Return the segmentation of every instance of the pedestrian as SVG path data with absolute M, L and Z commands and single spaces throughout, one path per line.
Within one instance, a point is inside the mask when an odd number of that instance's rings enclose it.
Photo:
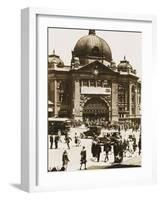
M 104 162 L 108 161 L 109 159 L 108 155 L 110 150 L 111 152 L 111 147 L 110 142 L 106 142 L 104 145 L 105 157 Z
M 136 150 L 137 146 L 136 142 L 136 138 L 134 134 L 132 138 L 133 142 L 133 147 L 134 153 Z
M 59 140 L 61 143 L 61 132 L 63 131 L 59 130 L 58 131 Z
M 65 172 L 67 169 L 69 160 L 67 151 L 66 150 L 63 152 L 62 159 L 62 164 L 63 162 L 62 167 L 61 169 L 64 169 Z M 62 170 L 62 171 L 63 171 L 64 170 Z
M 76 146 L 79 146 L 80 144 L 80 140 L 76 132 L 75 134 L 74 141 Z
M 119 157 L 118 161 L 121 163 L 123 160 L 123 143 L 121 139 L 120 139 L 118 143 L 119 149 L 119 155 L 118 153 Z
M 55 141 L 54 139 L 55 145 L 55 149 L 58 149 L 59 136 L 57 133 L 55 136 Z
M 96 156 L 96 145 L 97 143 L 95 139 L 93 139 L 91 147 L 91 152 L 94 159 Z
M 139 156 L 141 153 L 141 137 L 140 135 L 138 144 L 139 152 Z
M 53 147 L 53 135 L 50 135 L 50 149 L 54 148 Z
M 97 162 L 101 161 L 100 160 L 101 148 L 99 141 L 96 145 L 96 152 Z
M 122 144 L 123 152 L 123 156 L 126 157 L 127 149 L 128 145 L 128 141 L 125 139 L 124 139 Z
M 81 157 L 80 164 L 80 170 L 81 170 L 83 163 L 84 165 L 84 169 L 86 170 L 87 169 L 86 166 L 87 161 L 86 158 L 86 150 L 84 145 L 82 148 L 81 154 L 80 152 Z
M 132 158 L 132 154 L 134 153 L 133 145 L 134 147 L 133 143 L 134 145 L 134 142 L 131 137 L 129 140 L 129 149 L 130 155 Z
M 70 149 L 70 141 L 72 141 L 71 137 L 67 134 L 65 137 L 65 141 L 67 145 L 68 149 Z
M 114 157 L 114 163 L 117 163 L 118 162 L 119 152 L 119 142 L 116 140 L 115 140 L 113 145 Z

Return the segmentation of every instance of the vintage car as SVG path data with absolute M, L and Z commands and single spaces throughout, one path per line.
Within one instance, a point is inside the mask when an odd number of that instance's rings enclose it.
M 109 143 L 113 144 L 115 142 L 121 139 L 119 132 L 115 131 L 109 131 L 106 135 L 100 134 L 98 137 L 98 138 L 100 145 L 104 145 L 105 143 Z
M 48 118 L 48 134 L 54 135 L 58 133 L 60 130 L 62 136 L 63 135 L 67 133 L 65 132 L 68 132 L 70 128 L 71 124 L 71 121 L 67 118 L 58 118 L 50 117 L 52 118 Z
M 101 133 L 101 126 L 91 126 L 88 128 L 90 129 L 84 132 L 83 133 L 82 135 L 81 133 L 81 138 L 91 138 L 98 137 Z

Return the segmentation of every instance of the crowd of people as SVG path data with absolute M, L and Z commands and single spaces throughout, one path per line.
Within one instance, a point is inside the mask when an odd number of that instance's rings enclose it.
M 120 163 L 122 162 L 124 157 L 132 157 L 136 152 L 139 156 L 141 153 L 141 134 L 136 140 L 136 136 L 133 132 L 137 131 L 141 128 L 140 127 L 139 123 L 133 123 L 111 124 L 107 123 L 107 126 L 101 126 L 108 130 L 114 129 L 115 131 L 108 134 L 104 135 L 101 137 L 93 132 L 93 136 L 91 144 L 91 153 L 93 162 L 100 162 L 101 155 L 103 155 L 103 162 L 109 162 L 110 158 L 109 159 L 109 155 L 113 155 L 113 163 Z M 68 167 L 68 163 L 70 162 L 70 159 L 67 151 L 71 149 L 71 142 L 75 144 L 75 147 L 80 147 L 81 145 L 80 156 L 80 171 L 84 165 L 84 169 L 87 169 L 87 153 L 86 147 L 81 144 L 81 139 L 79 134 L 75 133 L 74 137 L 71 137 L 69 133 L 67 132 L 64 136 L 62 142 L 62 137 L 61 132 L 59 132 L 54 135 L 50 135 L 50 149 L 54 149 L 52 148 L 58 149 L 61 142 L 65 143 L 66 147 L 62 154 L 62 166 L 60 169 L 56 169 L 56 167 L 54 167 L 49 171 L 66 171 Z M 122 130 L 126 132 L 126 131 L 130 129 L 132 130 L 133 134 L 129 134 L 127 138 L 123 137 L 122 132 Z
M 109 154 L 113 153 L 114 159 L 114 163 L 118 163 L 122 162 L 124 157 L 132 157 L 137 150 L 138 155 L 142 154 L 141 153 L 141 135 L 139 138 L 138 142 L 136 142 L 136 138 L 135 135 L 129 135 L 128 139 L 123 139 L 120 133 L 118 132 L 114 132 L 111 136 L 109 135 L 103 137 L 103 142 L 100 141 L 99 137 L 97 137 L 93 138 L 91 149 L 92 156 L 99 162 L 100 160 L 100 155 L 102 151 L 101 145 L 103 148 L 104 153 L 105 151 L 104 162 L 110 161 L 109 160 Z
M 133 131 L 137 131 L 140 127 L 140 122 L 135 122 L 137 121 L 133 122 L 126 121 L 120 122 L 114 122 L 112 123 L 108 121 L 105 118 L 101 117 L 103 118 L 91 119 L 89 121 L 89 118 L 84 118 L 84 120 L 83 121 L 77 120 L 71 120 L 71 127 L 78 127 L 84 125 L 87 127 L 96 126 L 100 126 L 102 127 L 111 130 L 109 129 L 123 130 L 127 131 L 128 129 L 132 129 Z

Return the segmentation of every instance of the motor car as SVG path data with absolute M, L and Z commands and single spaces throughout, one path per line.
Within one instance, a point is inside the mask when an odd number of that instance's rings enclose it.
M 61 135 L 65 135 L 66 133 L 67 132 L 68 132 L 71 126 L 71 121 L 67 118 L 58 118 L 50 117 L 52 118 L 48 118 L 48 134 L 53 135 L 58 134 L 56 133 L 61 132 Z
M 101 126 L 90 126 L 89 129 L 90 130 L 88 130 L 84 132 L 83 131 L 82 138 L 92 138 L 96 136 L 97 138 L 101 133 Z

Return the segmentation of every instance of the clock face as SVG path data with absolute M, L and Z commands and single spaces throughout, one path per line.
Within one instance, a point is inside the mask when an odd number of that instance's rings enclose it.
M 99 71 L 96 69 L 95 68 L 93 74 L 96 75 L 98 75 Z

